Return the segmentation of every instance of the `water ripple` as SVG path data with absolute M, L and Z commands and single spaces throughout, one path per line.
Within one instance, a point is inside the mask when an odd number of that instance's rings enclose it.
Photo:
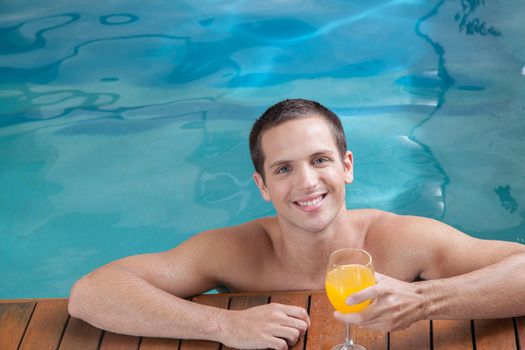
M 72 13 L 63 13 L 65 14 L 52 15 L 25 21 L 13 26 L 0 28 L 0 55 L 10 55 L 19 53 L 32 51 L 44 48 L 48 44 L 43 33 L 60 28 L 79 20 L 81 18 L 80 14 Z

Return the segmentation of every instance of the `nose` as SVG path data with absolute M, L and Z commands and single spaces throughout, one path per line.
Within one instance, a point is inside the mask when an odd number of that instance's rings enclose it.
M 309 166 L 303 166 L 296 172 L 297 176 L 297 185 L 298 189 L 305 190 L 311 189 L 316 187 L 319 181 L 318 176 L 316 170 Z

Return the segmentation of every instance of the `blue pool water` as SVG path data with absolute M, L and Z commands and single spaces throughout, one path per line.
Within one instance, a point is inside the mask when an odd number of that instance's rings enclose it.
M 3 0 L 0 4 L 0 277 L 0 298 L 65 297 L 75 279 L 102 264 L 127 255 L 169 249 L 195 233 L 210 228 L 236 224 L 273 213 L 273 208 L 261 199 L 252 181 L 247 139 L 252 122 L 268 106 L 286 97 L 313 98 L 335 110 L 342 118 L 355 159 L 356 182 L 346 189 L 349 208 L 370 207 L 440 219 L 476 237 L 525 242 L 525 34 L 523 1 L 462 0 L 436 1 L 178 1 L 74 2 Z

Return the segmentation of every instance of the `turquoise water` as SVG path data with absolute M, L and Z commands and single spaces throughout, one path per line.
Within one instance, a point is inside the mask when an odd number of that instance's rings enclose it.
M 169 249 L 195 233 L 214 227 L 232 225 L 273 213 L 273 208 L 261 199 L 252 181 L 247 138 L 252 122 L 265 108 L 286 97 L 313 98 L 335 110 L 344 121 L 350 149 L 354 150 L 356 180 L 346 191 L 349 208 L 370 207 L 440 219 L 476 237 L 525 242 L 525 29 L 522 18 L 525 11 L 524 1 L 264 1 L 186 1 L 68 2 L 3 0 L 0 4 L 0 277 L 0 298 L 64 297 L 75 280 L 99 265 L 127 255 Z

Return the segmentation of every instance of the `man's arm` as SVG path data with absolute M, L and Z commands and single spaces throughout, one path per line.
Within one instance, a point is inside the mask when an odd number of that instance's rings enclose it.
M 350 297 L 348 301 L 351 305 L 370 298 L 375 300 L 369 308 L 360 313 L 347 315 L 337 314 L 340 319 L 357 323 L 364 327 L 386 330 L 394 330 L 406 328 L 412 323 L 422 319 L 473 319 L 507 317 L 525 314 L 525 299 L 522 294 L 525 289 L 525 246 L 516 243 L 475 239 L 462 233 L 447 225 L 430 219 L 396 216 L 391 219 L 396 223 L 390 226 L 396 228 L 407 251 L 418 250 L 420 258 L 414 260 L 421 265 L 421 276 L 425 281 L 409 283 L 378 274 L 378 284 Z
M 197 304 L 182 298 L 198 294 L 215 287 L 220 282 L 216 277 L 226 265 L 224 261 L 235 254 L 228 239 L 216 232 L 208 232 L 192 238 L 173 250 L 162 253 L 133 256 L 116 261 L 100 268 L 78 281 L 72 289 L 69 304 L 69 311 L 72 316 L 83 319 L 97 327 L 119 333 L 134 335 L 190 339 L 207 339 L 221 342 L 227 345 L 242 348 L 264 348 L 285 349 L 299 339 L 309 325 L 308 315 L 304 309 L 296 307 L 276 304 L 270 304 L 242 311 L 230 311 Z
M 525 300 L 524 296 L 525 286 L 525 252 L 520 252 L 504 258 L 496 263 L 463 275 L 438 280 L 415 283 L 418 293 L 425 296 L 426 300 L 424 308 L 427 319 L 476 319 L 509 317 L 525 315 Z

